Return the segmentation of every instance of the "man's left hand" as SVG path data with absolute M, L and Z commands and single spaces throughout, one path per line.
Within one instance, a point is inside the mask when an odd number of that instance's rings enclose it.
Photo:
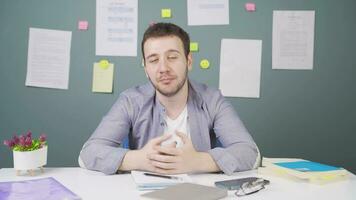
M 153 153 L 148 155 L 148 159 L 149 159 L 151 163 L 155 168 L 154 172 L 165 174 L 178 174 L 183 173 L 194 172 L 199 171 L 199 166 L 203 163 L 199 163 L 202 152 L 197 152 L 193 146 L 192 141 L 183 133 L 177 131 L 176 133 L 181 139 L 183 143 L 181 147 L 177 148 L 171 145 L 167 146 L 154 146 L 155 150 L 159 153 Z

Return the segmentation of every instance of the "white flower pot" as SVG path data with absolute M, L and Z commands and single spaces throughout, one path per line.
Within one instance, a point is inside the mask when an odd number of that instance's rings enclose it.
M 23 152 L 19 151 L 13 151 L 13 155 L 14 167 L 15 170 L 31 170 L 36 169 L 43 166 L 47 164 L 47 146 L 45 146 L 40 149 L 39 149 L 32 151 L 27 151 Z

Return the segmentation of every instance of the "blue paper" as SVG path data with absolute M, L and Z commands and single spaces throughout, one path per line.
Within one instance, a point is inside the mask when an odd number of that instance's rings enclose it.
M 57 200 L 61 199 L 72 200 L 80 200 L 81 198 L 67 188 L 55 179 L 51 177 L 45 178 L 32 180 L 18 181 L 4 182 L 0 182 L 0 200 Z
M 340 170 L 341 168 L 323 164 L 315 162 L 307 161 L 297 161 L 293 162 L 283 162 L 275 163 L 276 165 L 290 169 L 291 169 L 303 172 L 323 172 L 336 170 Z

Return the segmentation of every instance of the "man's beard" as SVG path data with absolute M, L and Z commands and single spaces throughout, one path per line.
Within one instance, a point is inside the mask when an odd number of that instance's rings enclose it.
M 149 76 L 148 78 L 149 80 L 156 90 L 161 94 L 166 97 L 171 97 L 175 95 L 181 90 L 185 83 L 187 79 L 187 75 L 188 71 L 186 67 L 186 70 L 184 74 L 184 79 L 183 77 L 182 81 L 178 82 L 178 84 L 176 86 L 174 90 L 170 91 L 165 91 L 158 86 L 158 82 L 157 84 L 154 84 L 150 78 Z

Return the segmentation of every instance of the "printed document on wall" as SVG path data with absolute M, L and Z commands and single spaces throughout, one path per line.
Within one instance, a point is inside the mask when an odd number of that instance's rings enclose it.
M 68 89 L 69 74 L 71 39 L 72 32 L 68 31 L 52 30 L 47 29 L 29 28 L 29 37 L 28 52 L 27 65 L 26 86 L 43 87 L 47 88 L 64 89 Z
M 96 3 L 96 55 L 113 56 L 137 56 L 137 18 L 138 0 L 97 0 Z
M 313 70 L 314 42 L 314 33 L 315 15 L 315 11 L 273 11 L 273 32 L 272 55 L 272 68 L 274 69 Z
M 222 39 L 221 44 L 220 66 L 219 87 L 221 91 L 224 96 L 235 97 L 260 98 L 260 86 L 261 64 L 262 42 L 261 40 L 253 40 L 231 39 Z
M 227 0 L 187 0 L 188 25 L 225 25 L 229 24 L 229 1 Z

